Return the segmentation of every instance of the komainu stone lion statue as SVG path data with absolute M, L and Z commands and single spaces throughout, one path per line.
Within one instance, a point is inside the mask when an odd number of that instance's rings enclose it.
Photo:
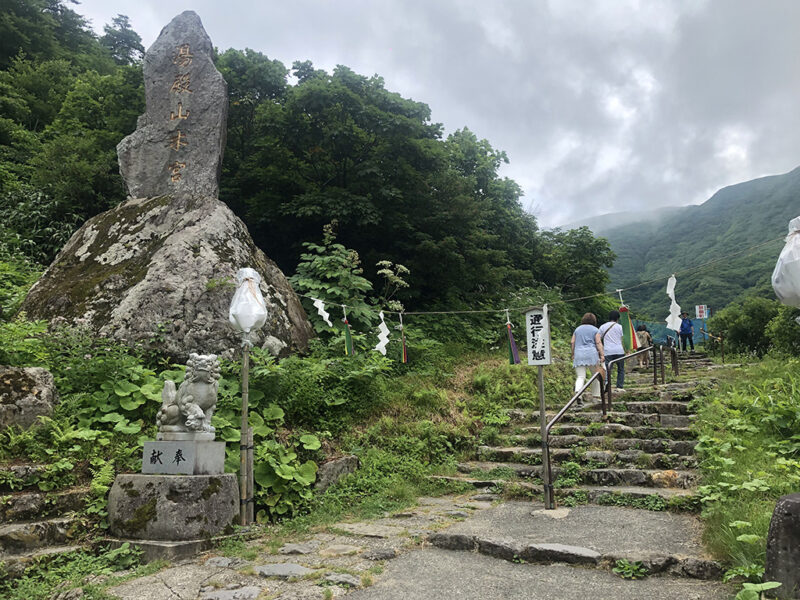
M 162 393 L 162 406 L 157 415 L 157 425 L 160 431 L 183 432 L 201 432 L 212 433 L 216 430 L 211 424 L 211 418 L 216 405 L 220 374 L 220 367 L 218 358 L 216 354 L 202 355 L 191 352 L 187 365 L 184 381 L 177 390 L 174 381 L 166 380 Z

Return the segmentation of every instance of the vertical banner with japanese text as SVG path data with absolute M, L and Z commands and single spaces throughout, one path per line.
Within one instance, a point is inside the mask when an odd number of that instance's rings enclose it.
M 540 307 L 533 307 L 527 310 L 525 314 L 528 361 L 528 365 L 551 365 L 550 332 L 547 305 Z

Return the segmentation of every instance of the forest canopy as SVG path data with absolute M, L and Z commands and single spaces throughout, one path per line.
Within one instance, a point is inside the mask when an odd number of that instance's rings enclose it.
M 306 242 L 320 242 L 324 226 L 334 222 L 338 242 L 358 253 L 366 277 L 376 285 L 379 260 L 407 266 L 409 286 L 397 293 L 408 307 L 462 305 L 506 295 L 516 288 L 543 283 L 575 297 L 602 292 L 614 257 L 607 242 L 584 228 L 567 232 L 542 232 L 520 203 L 521 189 L 515 182 L 498 174 L 508 156 L 464 127 L 445 136 L 444 125 L 432 121 L 429 106 L 387 90 L 381 76 L 363 76 L 340 64 L 330 73 L 315 68 L 310 61 L 296 61 L 291 68 L 254 50 L 229 49 L 217 54 L 216 63 L 229 85 L 230 114 L 220 196 L 247 224 L 256 242 L 288 275 L 295 271 Z M 126 198 L 116 159 L 116 144 L 134 129 L 137 116 L 144 111 L 144 90 L 141 72 L 142 42 L 124 15 L 118 15 L 99 37 L 63 0 L 9 0 L 0 23 L 0 243 L 4 252 L 46 266 L 82 222 Z

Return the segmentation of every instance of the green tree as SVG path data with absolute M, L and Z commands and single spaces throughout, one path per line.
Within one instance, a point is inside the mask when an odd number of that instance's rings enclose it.
M 558 230 L 543 232 L 542 257 L 536 270 L 537 278 L 550 286 L 562 289 L 568 297 L 581 297 L 602 292 L 609 280 L 607 269 L 613 265 L 615 256 L 606 238 L 596 238 L 586 226 L 565 231 Z
M 112 19 L 112 25 L 104 25 L 104 34 L 100 39 L 100 44 L 109 51 L 114 61 L 120 65 L 131 65 L 139 62 L 142 58 L 144 54 L 144 49 L 141 38 L 131 27 L 127 16 L 119 14 Z
M 780 311 L 780 305 L 777 301 L 758 297 L 750 297 L 739 303 L 734 303 L 719 311 L 708 320 L 709 330 L 715 334 L 721 334 L 724 338 L 726 347 L 732 352 L 751 353 L 762 356 L 770 349 L 771 341 L 767 333 L 767 327 L 770 322 L 777 317 Z
M 307 242 L 302 245 L 309 251 L 301 255 L 296 274 L 289 278 L 295 290 L 299 293 L 323 300 L 330 310 L 337 310 L 338 306 L 344 305 L 348 307 L 348 320 L 355 327 L 369 328 L 375 317 L 375 311 L 367 304 L 366 294 L 372 290 L 372 284 L 362 276 L 363 271 L 358 253 L 336 242 L 336 222 L 325 226 L 321 245 Z M 318 334 L 329 331 L 327 324 L 319 317 L 311 299 L 305 296 L 302 301 Z M 335 329 L 341 330 L 343 326 L 336 317 L 331 317 Z

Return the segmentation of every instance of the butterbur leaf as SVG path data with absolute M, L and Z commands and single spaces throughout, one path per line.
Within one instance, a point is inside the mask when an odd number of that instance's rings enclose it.
M 123 409 L 131 411 L 134 410 L 146 402 L 146 398 L 142 396 L 138 397 L 124 397 L 119 400 L 119 404 Z
M 231 427 L 225 427 L 221 433 L 221 438 L 226 442 L 235 442 L 240 441 L 241 437 L 241 430 Z
M 312 483 L 316 480 L 316 475 L 318 467 L 313 461 L 307 461 L 298 467 L 297 472 L 302 478 Z
M 112 422 L 116 423 L 122 421 L 126 417 L 116 412 L 112 412 L 103 415 L 99 420 L 101 422 Z
M 141 426 L 139 422 L 130 423 L 126 420 L 124 420 L 119 422 L 115 425 L 114 430 L 126 434 L 132 434 L 137 433 L 141 431 Z
M 279 464 L 275 466 L 275 471 L 278 476 L 284 479 L 289 480 L 293 479 L 295 472 L 295 468 L 287 464 Z
M 738 536 L 737 536 L 736 540 L 745 543 L 750 544 L 754 544 L 758 543 L 761 539 L 761 537 L 757 535 L 751 534 L 743 534 Z
M 274 484 L 276 477 L 275 473 L 268 465 L 261 463 L 254 466 L 254 480 L 262 487 L 270 487 Z
M 311 434 L 306 434 L 300 437 L 300 441 L 305 449 L 310 450 L 316 450 L 321 447 L 321 443 L 319 439 L 315 435 Z
M 753 526 L 752 525 L 752 523 L 745 521 L 734 521 L 730 523 L 729 522 L 728 526 L 735 529 L 749 527 Z
M 139 390 L 139 386 L 136 385 L 126 380 L 122 380 L 115 383 L 113 389 L 114 393 L 121 397 L 130 395 L 134 392 Z
M 261 413 L 265 421 L 283 420 L 284 416 L 284 412 L 282 408 L 281 408 L 275 404 L 270 404 Z

